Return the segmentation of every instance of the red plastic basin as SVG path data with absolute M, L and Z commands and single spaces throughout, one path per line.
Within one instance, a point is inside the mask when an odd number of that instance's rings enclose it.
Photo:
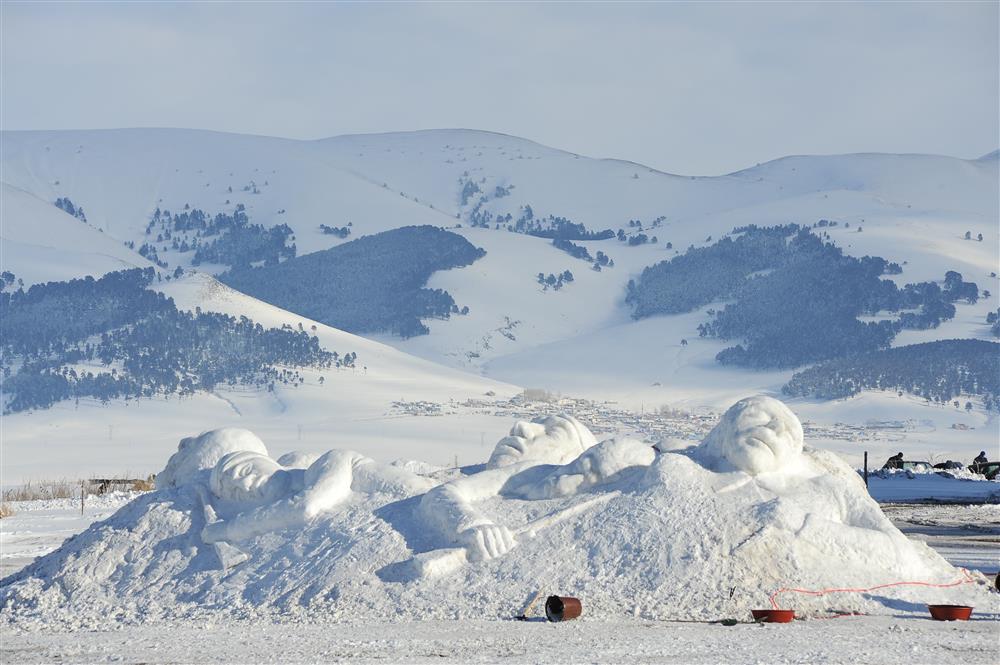
M 971 616 L 973 608 L 969 606 L 953 605 L 927 605 L 933 619 L 940 621 L 967 621 Z
M 757 621 L 772 623 L 788 623 L 792 622 L 795 616 L 794 610 L 780 609 L 757 609 L 751 611 L 754 620 Z

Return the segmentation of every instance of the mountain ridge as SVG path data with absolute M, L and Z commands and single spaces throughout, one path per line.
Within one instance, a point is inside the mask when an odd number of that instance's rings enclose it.
M 500 131 L 458 127 L 444 127 L 397 131 L 348 133 L 305 139 L 277 136 L 247 132 L 236 132 L 212 129 L 177 127 L 120 127 L 112 128 L 47 130 L 43 129 L 10 129 L 0 130 L 0 135 L 90 134 L 141 133 L 194 133 L 300 144 L 325 143 L 377 137 L 384 138 L 415 136 L 426 136 L 450 133 L 497 137 L 508 139 L 572 156 L 596 161 L 615 162 L 642 168 L 658 174 L 680 178 L 720 178 L 750 171 L 756 168 L 790 159 L 816 159 L 860 156 L 935 157 L 968 162 L 984 161 L 1000 157 L 1000 149 L 988 152 L 978 157 L 968 158 L 935 153 L 874 151 L 839 153 L 797 153 L 781 156 L 732 171 L 715 174 L 687 174 L 664 171 L 637 161 L 610 156 L 592 156 L 574 152 L 570 149 L 557 147 L 532 139 Z

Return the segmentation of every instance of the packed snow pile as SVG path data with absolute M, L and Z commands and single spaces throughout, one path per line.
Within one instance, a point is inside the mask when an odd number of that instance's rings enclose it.
M 456 472 L 418 464 L 382 465 L 355 452 L 335 450 L 318 457 L 291 453 L 274 460 L 258 437 L 244 430 L 218 430 L 184 440 L 158 479 L 158 489 L 134 501 L 17 574 L 0 582 L 0 606 L 5 616 L 29 623 L 34 619 L 141 621 L 219 611 L 241 615 L 302 615 L 310 620 L 511 617 L 536 591 L 581 597 L 590 617 L 631 615 L 658 619 L 744 617 L 751 608 L 767 607 L 778 589 L 866 588 L 898 582 L 918 582 L 941 586 L 895 586 L 868 593 L 782 594 L 774 602 L 809 616 L 842 610 L 875 613 L 922 612 L 924 603 L 965 603 L 997 611 L 980 575 L 967 576 L 923 544 L 909 540 L 888 521 L 855 472 L 833 455 L 803 446 L 802 425 L 784 403 L 757 396 L 735 404 L 700 446 L 666 453 L 627 437 L 598 442 L 584 424 L 566 414 L 517 423 L 486 464 Z

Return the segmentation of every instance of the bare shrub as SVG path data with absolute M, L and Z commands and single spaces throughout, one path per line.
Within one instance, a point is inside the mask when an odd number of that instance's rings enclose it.
M 14 512 L 8 504 L 0 501 L 0 519 L 12 516 Z
M 32 481 L 20 486 L 7 489 L 2 494 L 2 502 L 11 502 L 70 498 L 79 499 L 82 487 L 90 495 L 98 495 L 108 492 L 146 492 L 154 489 L 154 475 L 137 479 L 126 473 L 120 476 L 105 478 L 94 478 L 83 480 Z
M 29 482 L 23 485 L 5 490 L 2 496 L 4 502 L 56 499 L 63 498 L 79 498 L 80 482 L 66 479 L 55 481 Z

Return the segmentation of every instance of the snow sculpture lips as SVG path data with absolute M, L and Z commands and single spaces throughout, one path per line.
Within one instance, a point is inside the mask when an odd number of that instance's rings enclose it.
M 756 396 L 741 400 L 731 407 L 695 451 L 712 468 L 719 471 L 742 471 L 752 475 L 778 470 L 797 458 L 803 450 L 803 431 L 800 421 L 788 407 L 778 400 L 764 396 Z

